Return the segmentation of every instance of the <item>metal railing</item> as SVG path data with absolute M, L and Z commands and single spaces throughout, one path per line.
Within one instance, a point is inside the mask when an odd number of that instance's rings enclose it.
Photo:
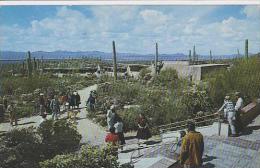
M 163 132 L 170 131 L 176 131 L 181 129 L 186 128 L 187 124 L 188 121 L 192 120 L 194 121 L 196 126 L 208 125 L 210 125 L 206 123 L 211 123 L 215 121 L 219 121 L 220 117 L 220 115 L 216 113 L 212 113 L 214 114 L 206 115 L 202 116 L 193 118 L 194 119 L 189 119 L 172 123 L 158 126 L 157 127 L 159 130 L 161 135 Z

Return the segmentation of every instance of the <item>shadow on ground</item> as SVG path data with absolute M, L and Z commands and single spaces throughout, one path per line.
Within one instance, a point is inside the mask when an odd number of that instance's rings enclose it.
M 37 122 L 27 122 L 23 123 L 19 123 L 17 124 L 21 126 L 22 125 L 26 125 L 35 123 Z
M 242 134 L 243 135 L 248 135 L 253 134 L 251 133 L 255 130 L 259 130 L 260 129 L 260 125 L 256 125 L 258 126 L 249 126 L 243 129 Z

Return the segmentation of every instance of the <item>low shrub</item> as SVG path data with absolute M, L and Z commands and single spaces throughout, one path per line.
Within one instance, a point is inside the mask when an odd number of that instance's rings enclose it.
M 79 153 L 75 154 L 59 155 L 50 160 L 46 160 L 46 161 L 40 163 L 40 167 L 43 168 L 95 168 L 99 167 L 106 168 L 134 168 L 130 165 L 119 166 L 119 164 L 116 157 L 111 155 L 112 148 L 110 147 L 101 148 L 97 147 L 89 146 L 83 146 L 80 151 Z
M 42 123 L 38 129 L 31 127 L 30 128 L 14 129 L 11 131 L 6 133 L 0 140 L 0 168 L 26 168 L 30 167 L 37 168 L 39 167 L 39 162 L 49 159 L 53 158 L 56 154 L 62 154 L 75 151 L 79 147 L 79 143 L 81 138 L 80 134 L 77 131 L 70 123 L 64 120 L 54 121 L 50 120 Z
M 229 70 L 224 70 L 213 73 L 208 74 L 206 78 L 206 79 L 209 83 L 209 87 L 208 90 L 209 94 L 212 99 L 215 106 L 220 106 L 223 102 L 225 95 L 229 94 L 233 94 L 237 91 L 241 92 L 244 98 L 246 104 L 258 97 L 259 97 L 260 93 L 260 62 L 258 57 L 251 57 L 253 58 L 245 59 L 241 59 L 236 61 L 235 60 L 233 65 L 231 66 Z
M 41 138 L 42 144 L 44 147 L 42 150 L 43 154 L 48 158 L 52 158 L 54 156 L 58 154 L 70 152 L 74 151 L 79 147 L 80 139 L 81 141 L 81 136 L 78 132 L 76 126 L 65 120 L 53 121 L 55 120 L 48 120 L 44 122 L 38 127 L 37 131 Z

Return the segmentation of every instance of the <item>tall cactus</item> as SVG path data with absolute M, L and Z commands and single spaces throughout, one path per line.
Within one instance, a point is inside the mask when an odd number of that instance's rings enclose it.
M 115 41 L 112 42 L 113 53 L 113 57 L 114 71 L 114 79 L 116 82 L 117 78 L 117 65 L 116 56 L 116 52 Z
M 34 62 L 33 67 L 34 71 L 38 70 L 37 69 L 37 65 L 36 58 L 34 56 L 33 61 Z
M 196 53 L 195 44 L 193 47 L 193 61 L 194 63 L 197 59 L 196 58 Z
M 240 52 L 238 48 L 237 51 L 237 57 L 240 57 Z
M 192 62 L 191 54 L 191 50 L 189 50 L 189 62 Z
M 30 51 L 28 51 L 27 64 L 27 69 L 28 77 L 31 77 L 32 75 L 32 66 L 31 55 Z
M 214 62 L 213 61 L 212 56 L 212 51 L 210 49 L 210 63 Z
M 156 43 L 156 48 L 155 61 L 155 74 L 157 74 L 158 70 L 158 43 Z
M 248 39 L 246 39 L 245 42 L 245 56 L 248 60 Z

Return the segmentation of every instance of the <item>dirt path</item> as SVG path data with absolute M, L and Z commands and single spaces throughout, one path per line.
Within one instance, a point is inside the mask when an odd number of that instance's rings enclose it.
M 79 119 L 77 125 L 78 130 L 81 135 L 82 135 L 82 139 L 81 142 L 84 143 L 89 143 L 95 145 L 99 145 L 104 144 L 104 140 L 106 133 L 106 131 L 101 127 L 97 124 L 90 120 L 91 119 L 85 118 L 87 113 L 85 109 L 82 109 L 80 113 L 76 116 L 80 118 Z M 39 116 L 31 116 L 33 117 L 28 117 L 19 119 L 18 123 L 19 125 L 15 127 L 11 127 L 9 123 L 1 123 L 0 126 L 0 133 L 9 131 L 15 128 L 22 128 L 31 126 L 38 127 L 41 121 L 41 117 Z M 88 98 L 91 90 L 95 90 L 97 87 L 97 85 L 93 85 L 91 86 L 83 89 L 78 91 L 78 92 L 81 97 L 81 107 L 85 106 L 87 98 Z M 47 115 L 47 119 L 51 119 L 51 115 Z M 68 115 L 64 114 L 60 117 L 64 117 Z

